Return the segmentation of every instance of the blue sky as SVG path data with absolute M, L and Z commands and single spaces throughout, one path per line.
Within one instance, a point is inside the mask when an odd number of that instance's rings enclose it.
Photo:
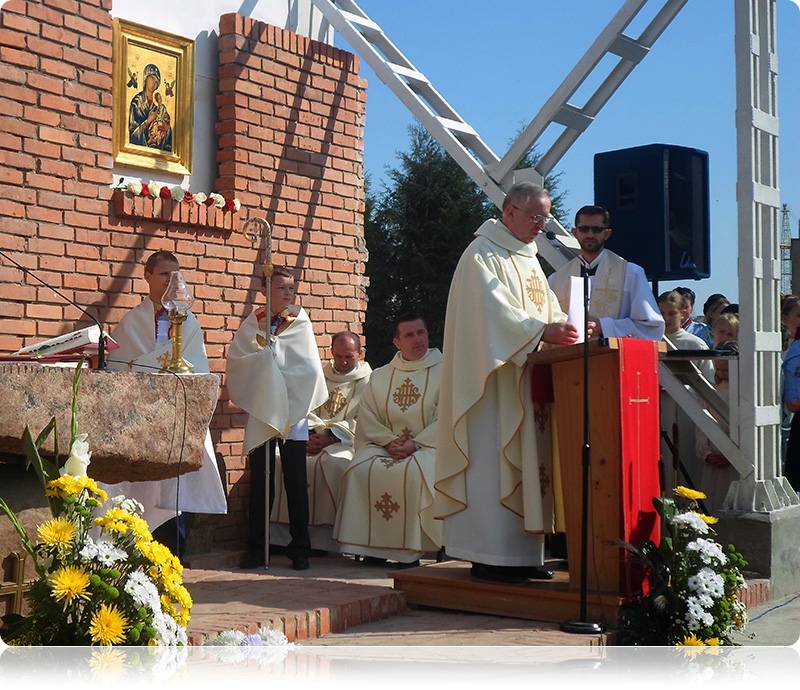
M 472 127 L 500 158 L 518 130 L 533 118 L 622 5 L 624 0 L 403 0 L 357 0 L 360 7 L 381 26 L 389 38 Z M 567 190 L 566 206 L 573 211 L 593 199 L 593 158 L 595 153 L 655 143 L 692 147 L 709 152 L 711 203 L 711 278 L 688 283 L 697 292 L 698 306 L 712 293 L 721 292 L 738 302 L 737 245 L 734 26 L 733 0 L 690 0 L 643 60 L 555 168 L 563 172 L 562 189 Z M 797 238 L 800 209 L 800 10 L 795 0 L 777 0 L 778 30 L 781 197 L 792 211 L 792 235 Z M 385 167 L 398 165 L 396 152 L 407 150 L 411 113 L 362 61 L 362 74 L 368 81 L 365 139 L 365 169 L 378 187 L 385 179 Z M 537 150 L 545 152 L 562 129 L 552 127 L 544 133 Z M 644 25 L 639 18 L 625 33 L 635 37 Z M 658 290 L 669 289 L 679 283 L 661 282 Z M 352 50 L 339 35 L 336 45 Z M 581 106 L 580 92 L 572 102 Z M 653 12 L 664 4 L 653 2 Z

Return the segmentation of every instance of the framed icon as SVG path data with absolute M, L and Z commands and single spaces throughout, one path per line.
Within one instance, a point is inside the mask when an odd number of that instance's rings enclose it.
M 191 174 L 192 166 L 193 96 L 194 78 L 194 41 L 162 31 L 116 18 L 113 23 L 113 134 L 115 163 L 174 173 Z

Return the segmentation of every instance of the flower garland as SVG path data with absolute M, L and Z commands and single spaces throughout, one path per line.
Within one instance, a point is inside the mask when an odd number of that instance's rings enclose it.
M 28 597 L 31 611 L 28 616 L 10 614 L 3 616 L 3 641 L 10 645 L 153 645 L 186 646 L 192 599 L 182 583 L 182 565 L 166 546 L 153 540 L 146 521 L 142 518 L 143 508 L 136 500 L 115 496 L 104 515 L 94 518 L 94 511 L 107 501 L 107 495 L 86 472 L 91 456 L 86 434 L 77 434 L 76 412 L 78 382 L 83 361 L 76 369 L 73 386 L 72 435 L 69 458 L 63 467 L 39 455 L 39 448 L 50 431 L 57 432 L 55 417 L 36 440 L 27 427 L 23 438 L 29 461 L 35 468 L 44 486 L 53 517 L 37 527 L 38 540 L 34 543 L 5 502 L 0 498 L 0 507 L 10 518 L 34 564 L 39 577 L 32 582 Z
M 239 212 L 242 203 L 236 198 L 226 198 L 216 192 L 212 192 L 208 195 L 202 192 L 195 194 L 179 185 L 171 187 L 161 186 L 156 182 L 152 180 L 148 183 L 137 181 L 129 181 L 125 187 L 126 191 L 133 196 L 138 196 L 154 198 L 170 199 L 178 203 L 182 202 L 188 204 L 194 203 L 198 205 L 213 206 L 224 211 Z M 123 179 L 120 179 L 117 189 L 122 189 Z

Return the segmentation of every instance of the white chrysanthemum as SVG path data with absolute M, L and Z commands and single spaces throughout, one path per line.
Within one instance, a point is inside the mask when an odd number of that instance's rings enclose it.
M 208 196 L 203 192 L 200 192 L 195 195 L 195 201 L 198 205 L 202 204 L 207 200 Z
M 719 565 L 724 565 L 728 560 L 721 548 L 715 541 L 701 538 L 699 538 L 687 544 L 687 551 L 697 551 L 703 563 L 710 565 L 715 563 Z
M 127 185 L 127 191 L 133 195 L 138 197 L 141 193 L 143 188 L 141 181 L 130 181 Z
M 105 566 L 109 567 L 119 562 L 127 561 L 128 557 L 128 553 L 122 549 L 118 548 L 112 541 L 102 538 L 96 542 L 96 560 Z
M 185 190 L 180 186 L 174 186 L 170 188 L 170 196 L 174 201 L 179 202 L 184 198 L 185 194 Z
M 692 512 L 687 512 L 674 516 L 672 519 L 672 524 L 678 527 L 683 528 L 687 527 L 693 529 L 700 534 L 708 534 L 709 528 L 705 521 L 696 513 Z
M 84 546 L 79 552 L 80 559 L 85 563 L 91 562 L 97 556 L 97 547 L 91 537 L 87 535 Z
M 160 597 L 156 585 L 149 576 L 142 572 L 138 571 L 133 571 L 128 577 L 124 589 L 133 599 L 137 606 L 145 606 L 155 611 L 160 610 Z
M 149 196 L 153 198 L 158 198 L 160 191 L 160 186 L 155 180 L 150 180 L 148 184 L 148 190 Z
M 270 646 L 279 646 L 288 645 L 288 639 L 285 634 L 281 631 L 268 628 L 259 628 L 257 633 L 265 645 Z
M 114 496 L 111 500 L 114 508 L 117 508 L 134 515 L 141 516 L 144 512 L 144 506 L 134 498 L 128 498 L 123 495 L 118 496 Z
M 208 197 L 214 200 L 214 206 L 217 208 L 224 208 L 226 202 L 223 196 L 217 193 L 213 192 Z
M 244 632 L 237 630 L 230 630 L 219 633 L 215 639 L 205 642 L 203 646 L 240 646 L 245 636 Z
M 713 607 L 714 603 L 713 598 L 706 594 L 700 594 L 696 597 L 701 606 L 705 609 L 709 609 Z

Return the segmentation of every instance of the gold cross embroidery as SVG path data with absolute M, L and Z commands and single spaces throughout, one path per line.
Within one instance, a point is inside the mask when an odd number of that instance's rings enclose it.
M 533 270 L 528 280 L 526 286 L 526 291 L 529 297 L 540 312 L 544 307 L 546 303 L 546 297 L 542 282 L 538 274 Z
M 346 397 L 340 390 L 339 386 L 337 386 L 330 392 L 328 400 L 324 403 L 323 408 L 330 419 L 331 418 L 335 417 L 344 407 L 347 401 Z
M 157 358 L 157 360 L 161 365 L 164 370 L 169 364 L 171 360 L 171 352 L 165 351 L 162 355 Z
M 397 503 L 393 501 L 388 493 L 384 493 L 380 501 L 376 502 L 374 506 L 377 512 L 382 513 L 382 517 L 388 522 L 393 517 L 393 513 L 399 511 L 400 507 Z
M 413 383 L 410 378 L 408 378 L 393 392 L 393 402 L 404 412 L 418 401 L 420 397 L 419 389 Z

